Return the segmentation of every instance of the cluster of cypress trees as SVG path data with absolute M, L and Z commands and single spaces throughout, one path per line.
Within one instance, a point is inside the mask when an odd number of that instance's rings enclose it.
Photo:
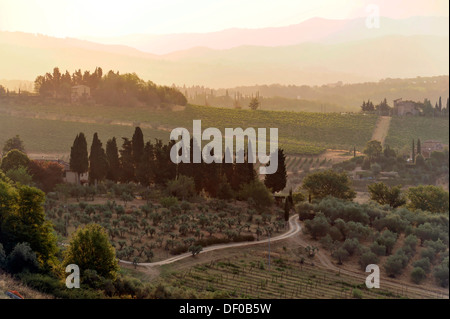
M 95 183 L 107 179 L 112 181 L 125 183 L 132 182 L 139 183 L 144 186 L 152 184 L 163 185 L 181 175 L 193 178 L 197 192 L 204 190 L 212 197 L 216 197 L 224 189 L 238 191 L 242 186 L 255 180 L 257 175 L 252 163 L 248 159 L 248 154 L 244 152 L 244 163 L 225 163 L 225 159 L 220 163 L 186 163 L 174 164 L 170 158 L 170 151 L 175 142 L 174 140 L 165 145 L 161 140 L 156 139 L 155 143 L 145 142 L 141 128 L 136 127 L 132 139 L 123 136 L 121 150 L 118 149 L 116 137 L 108 140 L 104 149 L 97 133 L 94 134 L 92 144 L 88 156 L 86 137 L 82 132 L 77 135 L 71 149 L 70 168 L 79 174 L 89 172 L 89 183 Z M 286 184 L 286 177 L 285 156 L 280 148 L 278 155 L 279 159 L 279 168 L 277 173 L 266 176 L 265 185 L 275 191 L 283 189 Z M 191 138 L 191 153 L 195 147 Z

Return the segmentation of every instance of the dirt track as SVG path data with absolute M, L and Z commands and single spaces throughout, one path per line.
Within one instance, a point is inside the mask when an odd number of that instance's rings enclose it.
M 391 117 L 387 116 L 380 116 L 377 122 L 371 139 L 374 140 L 380 141 L 382 145 L 384 145 L 385 137 L 386 139 L 389 130 L 391 119 Z

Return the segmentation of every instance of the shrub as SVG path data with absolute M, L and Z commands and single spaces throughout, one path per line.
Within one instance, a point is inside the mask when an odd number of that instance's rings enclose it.
M 317 239 L 317 237 L 321 237 L 326 235 L 327 234 L 330 227 L 330 226 L 327 219 L 326 218 L 322 213 L 318 213 L 314 219 L 305 221 L 305 228 L 307 232 L 311 235 L 313 239 Z
M 181 175 L 176 179 L 172 180 L 167 183 L 167 193 L 181 200 L 192 198 L 195 194 L 195 183 L 193 178 L 187 176 Z
M 448 287 L 449 283 L 449 259 L 447 256 L 440 265 L 436 266 L 434 272 L 434 276 L 438 282 L 440 286 L 444 287 Z
M 374 242 L 370 247 L 371 252 L 375 254 L 377 256 L 385 256 L 386 254 L 386 246 L 383 245 L 378 243 L 379 242 Z
M 35 251 L 34 253 L 28 243 L 18 243 L 9 255 L 6 261 L 6 267 L 9 272 L 14 274 L 22 272 L 26 270 L 30 272 L 34 272 L 39 269 L 39 265 Z
M 361 299 L 362 298 L 362 294 L 361 290 L 360 290 L 356 288 L 354 288 L 352 292 L 352 294 L 353 298 L 357 299 Z
M 178 199 L 176 197 L 172 196 L 167 196 L 169 197 L 165 197 L 161 198 L 160 202 L 162 206 L 162 207 L 166 208 L 170 208 L 170 207 L 178 204 Z
M 416 261 L 412 264 L 413 266 L 413 267 L 417 268 L 417 267 L 421 268 L 427 273 L 429 273 L 431 268 L 431 263 L 429 258 L 427 257 L 423 258 L 422 258 Z
M 368 264 L 375 264 L 377 263 L 379 259 L 376 254 L 371 251 L 364 251 L 360 257 L 359 262 L 359 263 L 364 271 L 365 270 Z
M 416 267 L 412 270 L 411 275 L 411 279 L 414 283 L 418 284 L 425 279 L 426 275 L 426 273 L 423 269 L 419 267 Z
M 0 242 L 0 269 L 5 267 L 6 265 L 6 254 L 4 250 L 3 246 Z
M 252 198 L 255 202 L 256 207 L 260 208 L 264 208 L 272 206 L 273 201 L 273 197 L 271 193 L 262 182 L 258 180 L 255 180 L 243 186 L 237 195 L 241 199 L 247 199 Z
M 342 247 L 342 248 L 346 250 L 350 256 L 351 256 L 360 249 L 361 246 L 360 245 L 358 239 L 354 238 L 352 239 L 346 239 L 343 244 Z

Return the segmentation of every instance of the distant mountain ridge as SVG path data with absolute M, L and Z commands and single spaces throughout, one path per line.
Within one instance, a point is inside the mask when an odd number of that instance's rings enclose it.
M 441 28 L 443 24 L 448 23 L 448 18 L 422 18 L 418 17 L 402 20 L 382 19 L 380 29 L 366 29 L 363 19 L 347 20 L 324 20 L 327 28 L 319 29 L 321 19 L 313 19 L 292 27 L 301 29 L 307 26 L 311 31 L 309 37 L 320 35 L 321 41 L 309 41 L 293 45 L 264 46 L 247 44 L 227 49 L 213 49 L 205 47 L 195 47 L 163 55 L 152 54 L 121 44 L 107 45 L 84 40 L 55 38 L 46 36 L 14 32 L 0 32 L 0 79 L 19 79 L 32 81 L 39 75 L 51 71 L 56 65 L 63 71 L 81 69 L 93 70 L 99 65 L 105 70 L 136 73 L 142 78 L 163 85 L 203 85 L 213 88 L 219 88 L 279 83 L 285 85 L 319 85 L 341 81 L 345 83 L 356 83 L 379 80 L 385 78 L 413 78 L 417 76 L 448 75 L 449 63 L 449 44 L 448 29 Z M 393 31 L 395 24 L 402 35 L 384 34 Z M 274 34 L 286 28 L 271 28 Z M 268 33 L 267 29 L 250 31 Z M 417 26 L 428 26 L 425 30 Z M 287 37 L 284 41 L 293 40 Z M 413 22 L 417 24 L 409 27 Z M 427 34 L 413 34 L 419 32 Z
M 415 35 L 449 36 L 449 19 L 445 17 L 412 17 L 404 19 L 393 19 L 380 17 L 380 28 L 367 28 L 365 18 L 342 20 L 332 19 L 314 18 L 289 26 L 255 29 L 246 29 L 234 28 L 216 32 L 206 33 L 190 33 L 159 35 L 139 34 L 109 38 L 86 37 L 87 40 L 107 44 L 113 44 L 120 43 L 147 52 L 161 55 L 177 51 L 190 49 L 196 47 L 204 47 L 217 50 L 223 50 L 245 45 L 277 47 L 300 44 L 305 42 L 336 43 L 353 41 L 390 35 L 408 36 Z

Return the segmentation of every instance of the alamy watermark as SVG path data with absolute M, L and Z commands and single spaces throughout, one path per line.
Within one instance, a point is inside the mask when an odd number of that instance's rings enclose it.
M 189 132 L 186 128 L 177 128 L 173 129 L 170 135 L 170 139 L 177 141 L 173 146 L 170 152 L 171 161 L 176 164 L 183 163 L 201 163 L 203 158 L 203 163 L 222 163 L 224 159 L 226 163 L 241 163 L 245 163 L 245 141 L 247 138 L 247 163 L 254 163 L 258 160 L 262 164 L 259 170 L 260 174 L 272 174 L 276 172 L 278 168 L 278 128 L 270 128 L 270 137 L 268 142 L 266 136 L 267 132 L 266 128 L 247 128 L 244 130 L 241 128 L 225 128 L 225 156 L 223 156 L 223 141 L 222 132 L 216 128 L 207 128 L 202 133 L 201 120 L 193 120 L 192 139 L 192 153 L 191 150 L 191 136 Z M 210 141 L 205 145 L 202 150 L 202 141 Z M 269 144 L 269 156 L 267 153 L 267 141 Z M 234 147 L 234 141 L 236 141 L 236 147 Z M 235 159 L 233 155 L 235 149 Z M 191 152 L 193 157 L 191 160 Z
M 75 288 L 80 288 L 80 271 L 78 265 L 74 264 L 68 264 L 65 270 L 66 273 L 72 273 L 66 277 L 66 287 L 70 289 Z
M 374 264 L 368 264 L 365 271 L 371 273 L 366 279 L 366 287 L 370 289 L 373 288 L 380 288 L 380 270 L 378 265 Z
M 372 29 L 376 28 L 376 29 L 380 28 L 380 9 L 378 5 L 374 4 L 368 4 L 365 9 L 368 15 L 366 18 L 365 23 L 367 28 Z

